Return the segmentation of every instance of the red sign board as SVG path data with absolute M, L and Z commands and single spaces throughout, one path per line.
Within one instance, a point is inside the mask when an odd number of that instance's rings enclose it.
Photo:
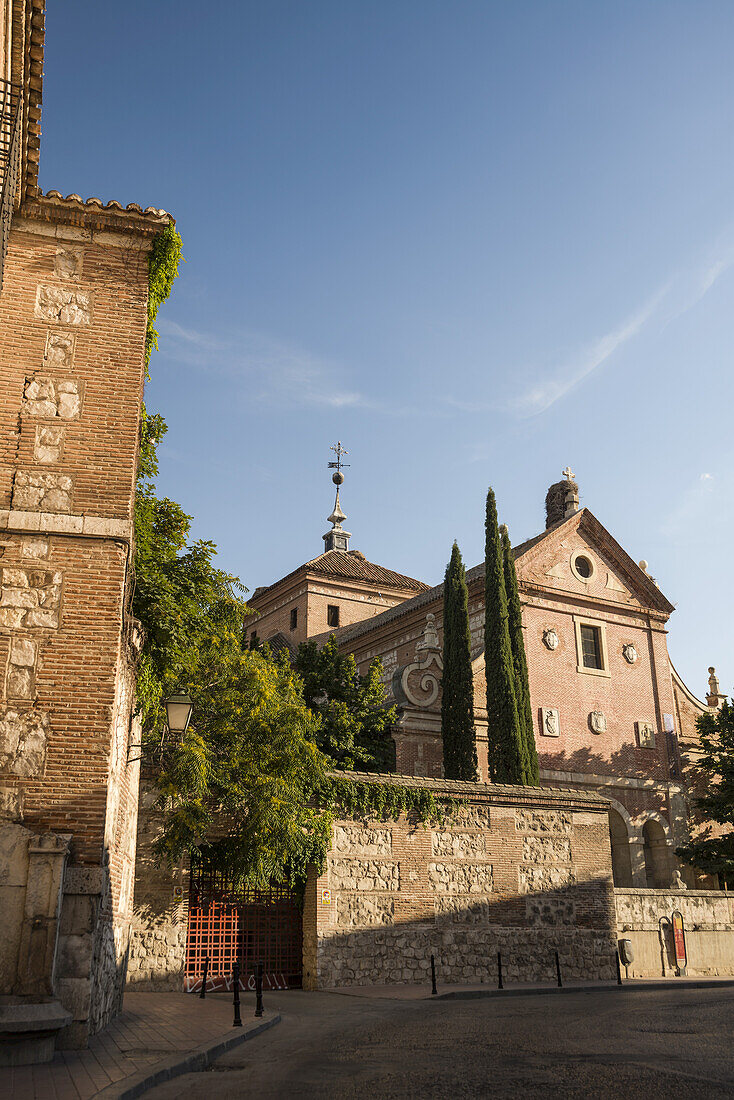
M 672 922 L 676 960 L 676 964 L 680 970 L 684 970 L 687 964 L 687 958 L 684 925 L 682 915 L 678 910 L 672 912 Z

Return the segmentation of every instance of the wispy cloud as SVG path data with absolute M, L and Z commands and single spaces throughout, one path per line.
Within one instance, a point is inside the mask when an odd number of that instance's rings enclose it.
M 566 363 L 549 378 L 541 378 L 509 403 L 509 409 L 522 417 L 536 416 L 546 411 L 602 366 L 624 345 L 633 340 L 654 321 L 659 322 L 661 330 L 696 305 L 734 263 L 734 246 L 729 246 L 717 258 L 691 270 L 674 275 L 631 315 L 572 360 Z
M 247 381 L 247 399 L 265 402 L 273 400 L 283 404 L 308 405 L 339 409 L 376 406 L 357 390 L 345 385 L 350 373 L 348 369 L 319 357 L 305 350 L 265 334 L 248 331 L 233 333 L 226 338 L 188 328 L 170 320 L 162 320 L 158 326 L 161 337 L 160 351 L 165 356 L 199 369 Z

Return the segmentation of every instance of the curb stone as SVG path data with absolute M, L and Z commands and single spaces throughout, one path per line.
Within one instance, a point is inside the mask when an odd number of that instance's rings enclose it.
M 672 988 L 685 989 L 709 989 L 734 987 L 734 980 L 703 980 L 673 979 L 654 981 L 640 981 L 633 979 L 623 981 L 621 985 L 616 983 L 576 986 L 571 985 L 540 987 L 530 989 L 518 988 L 454 991 L 427 997 L 426 1000 L 461 1000 L 494 997 L 501 997 L 551 995 L 569 993 L 596 993 L 604 991 L 610 992 L 655 991 Z
M 245 1041 L 253 1038 L 281 1022 L 280 1013 L 275 1013 L 271 1018 L 252 1026 L 244 1028 L 239 1032 L 219 1041 L 204 1043 L 187 1054 L 179 1053 L 156 1063 L 122 1081 L 110 1084 L 94 1095 L 94 1100 L 134 1100 L 152 1088 L 183 1074 L 203 1071 L 217 1058 Z

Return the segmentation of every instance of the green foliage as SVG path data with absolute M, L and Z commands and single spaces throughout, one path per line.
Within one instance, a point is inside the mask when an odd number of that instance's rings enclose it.
M 514 671 L 514 685 L 522 738 L 522 754 L 525 785 L 539 786 L 540 782 L 538 756 L 536 747 L 533 716 L 530 698 L 529 681 L 522 622 L 522 608 L 519 595 L 517 577 L 508 530 L 504 525 L 501 530 L 504 578 L 508 604 L 508 626 Z
M 219 655 L 215 637 L 208 653 L 212 677 L 195 686 L 195 727 L 189 730 L 180 744 L 168 741 L 163 746 L 158 783 L 158 807 L 164 811 L 163 831 L 156 844 L 156 854 L 173 862 L 204 843 L 224 863 L 231 875 L 260 886 L 272 881 L 301 886 L 310 862 L 321 865 L 330 841 L 332 816 L 317 795 L 325 785 L 325 761 L 315 742 L 319 721 L 303 702 L 299 680 L 286 664 L 268 658 L 260 652 L 231 647 Z
M 701 835 L 686 846 L 678 849 L 676 854 L 685 861 L 710 874 L 719 874 L 726 883 L 734 883 L 734 788 L 734 705 L 726 701 L 717 712 L 700 715 L 697 721 L 700 748 L 695 762 L 698 784 L 705 794 L 696 799 L 696 804 L 708 821 L 730 827 L 729 831 L 713 837 L 710 824 L 703 829 Z
M 461 805 L 461 800 L 446 797 L 436 798 L 428 789 L 407 787 L 397 783 L 362 782 L 352 777 L 337 776 L 332 773 L 327 779 L 320 796 L 323 804 L 352 817 L 372 817 L 382 820 L 397 820 L 402 812 L 423 823 L 442 823 L 447 815 Z
M 468 593 L 464 567 L 458 544 L 454 542 L 450 561 L 446 570 L 444 585 L 443 616 L 442 734 L 445 778 L 475 781 L 478 775 L 473 702 L 473 678 L 471 662 L 471 641 L 468 611 Z
M 525 783 L 525 770 L 523 764 L 523 740 L 515 692 L 515 675 L 508 626 L 508 605 L 505 585 L 502 546 L 498 525 L 495 495 L 490 487 L 487 497 L 485 533 L 485 662 L 486 668 L 489 768 L 490 778 L 497 783 L 520 784 Z
M 340 654 L 333 634 L 321 649 L 312 641 L 300 644 L 293 666 L 302 678 L 305 703 L 321 718 L 316 743 L 333 767 L 366 771 L 393 771 L 394 761 L 394 748 L 389 729 L 397 719 L 397 709 L 386 705 L 387 694 L 382 679 L 382 666 L 379 658 L 374 659 L 365 676 L 359 675 L 354 656 Z
M 182 239 L 174 225 L 169 225 L 155 236 L 149 258 L 149 287 L 145 344 L 145 353 L 146 375 L 152 351 L 158 347 L 158 333 L 154 326 L 159 307 L 169 296 L 178 271 L 179 265 L 182 260 Z

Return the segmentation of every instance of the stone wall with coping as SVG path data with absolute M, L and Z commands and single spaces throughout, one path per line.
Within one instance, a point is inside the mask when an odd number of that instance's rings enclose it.
M 709 976 L 734 975 L 734 896 L 725 892 L 701 890 L 614 889 L 617 937 L 631 940 L 635 957 L 628 969 L 629 977 L 664 977 L 673 975 L 676 970 L 675 952 L 670 922 L 673 911 L 678 910 L 683 916 L 688 960 L 688 975 Z M 661 928 L 661 918 L 668 918 Z
M 598 796 L 427 780 L 401 780 L 468 800 L 442 823 L 426 826 L 403 815 L 396 821 L 342 820 L 334 825 L 333 844 L 323 875 L 308 878 L 304 908 L 304 987 L 314 989 L 351 985 L 428 982 L 431 954 L 435 954 L 439 980 L 445 983 L 497 983 L 497 952 L 501 951 L 507 980 L 550 981 L 555 977 L 555 950 L 559 953 L 564 974 L 570 979 L 608 979 L 614 976 L 614 907 L 606 804 Z

